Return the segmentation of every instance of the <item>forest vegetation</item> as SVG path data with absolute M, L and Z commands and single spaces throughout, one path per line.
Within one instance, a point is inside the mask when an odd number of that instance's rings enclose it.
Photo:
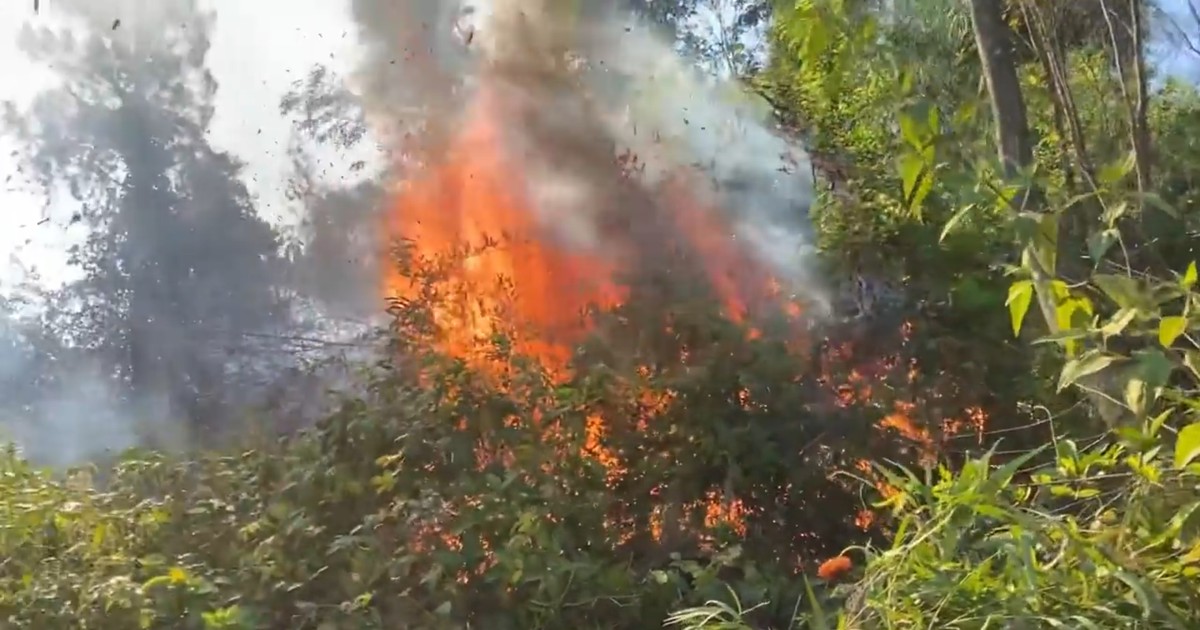
M 65 82 L 2 120 L 38 181 L 86 200 L 77 218 L 90 234 L 72 253 L 82 278 L 40 298 L 44 310 L 27 322 L 18 299 L 1 302 L 0 357 L 20 356 L 22 370 L 1 370 L 0 415 L 49 421 L 67 409 L 43 403 L 86 377 L 61 365 L 115 373 L 133 414 L 169 412 L 186 418 L 184 434 L 145 432 L 139 447 L 63 471 L 13 447 L 0 456 L 0 627 L 42 629 L 620 629 L 1197 628 L 1200 624 L 1200 98 L 1195 83 L 1157 73 L 1151 37 L 1200 63 L 1200 11 L 1169 15 L 1153 0 L 822 0 L 725 2 L 718 37 L 700 37 L 686 27 L 703 2 L 632 2 L 714 73 L 724 73 L 769 105 L 782 131 L 810 154 L 817 197 L 809 210 L 823 275 L 839 288 L 838 316 L 804 331 L 735 318 L 686 275 L 630 277 L 624 299 L 601 306 L 563 365 L 510 322 L 496 321 L 490 342 L 466 355 L 438 313 L 465 286 L 447 279 L 448 260 L 400 246 L 388 263 L 415 288 L 387 304 L 385 325 L 357 328 L 346 387 L 310 422 L 276 398 L 251 418 L 243 411 L 265 380 L 278 388 L 313 389 L 306 367 L 274 357 L 299 352 L 320 326 L 302 315 L 359 291 L 343 250 L 360 246 L 385 189 L 372 179 L 338 191 L 315 184 L 314 163 L 296 148 L 295 198 L 311 208 L 307 247 L 294 247 L 257 213 L 236 161 L 206 140 L 217 86 L 203 63 L 209 29 L 191 27 L 149 62 L 97 35 L 28 31 L 25 51 L 59 67 Z M 365 137 L 363 113 L 326 70 L 316 69 L 280 104 L 306 142 L 351 147 Z M 671 301 L 670 315 L 646 306 Z

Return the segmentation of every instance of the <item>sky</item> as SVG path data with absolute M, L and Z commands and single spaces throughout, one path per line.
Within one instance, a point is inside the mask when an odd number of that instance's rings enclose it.
M 210 132 L 213 145 L 228 150 L 247 164 L 245 171 L 249 190 L 258 198 L 260 211 L 267 217 L 286 218 L 290 214 L 283 192 L 290 167 L 286 153 L 291 130 L 290 121 L 278 113 L 278 101 L 292 83 L 320 62 L 344 76 L 357 64 L 356 34 L 346 0 L 206 0 L 217 13 L 217 23 L 208 63 L 219 85 L 215 118 Z M 42 197 L 22 188 L 11 154 L 15 147 L 0 133 L 0 296 L 25 272 L 35 269 L 43 284 L 57 284 L 72 277 L 63 253 L 67 242 L 82 235 L 64 229 L 72 210 L 58 205 L 47 212 Z M 0 90 L 0 101 L 11 100 L 23 106 L 39 91 L 55 85 L 53 71 L 33 64 L 16 46 L 16 34 L 23 24 L 49 18 L 33 14 L 30 0 L 9 0 L 0 3 Z M 1200 58 L 1178 45 L 1160 45 L 1158 64 L 1163 71 L 1197 78 Z M 1162 0 L 1167 13 L 1187 17 L 1183 0 Z M 1200 43 L 1200 24 L 1193 32 Z M 42 0 L 42 6 L 52 5 L 54 0 Z M 8 175 L 17 175 L 5 184 Z

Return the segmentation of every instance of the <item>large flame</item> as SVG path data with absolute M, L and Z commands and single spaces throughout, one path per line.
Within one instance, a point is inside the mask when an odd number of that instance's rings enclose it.
M 447 145 L 402 185 L 387 215 L 383 236 L 389 245 L 399 238 L 409 243 L 418 258 L 446 261 L 448 277 L 436 296 L 425 295 L 419 282 L 392 265 L 386 265 L 381 287 L 388 297 L 426 300 L 439 330 L 439 348 L 488 374 L 499 367 L 489 351 L 496 334 L 510 335 L 513 351 L 536 359 L 554 375 L 565 376 L 573 349 L 589 332 L 588 308 L 610 309 L 624 303 L 632 295 L 621 280 L 640 267 L 662 261 L 662 252 L 650 249 L 681 246 L 689 251 L 691 260 L 730 319 L 750 324 L 753 307 L 770 303 L 798 322 L 801 307 L 781 297 L 780 284 L 735 235 L 714 194 L 710 196 L 694 173 L 680 172 L 649 191 L 656 216 L 646 218 L 661 239 L 621 233 L 621 222 L 599 247 L 584 248 L 554 232 L 531 189 L 538 171 L 524 163 L 511 141 L 524 122 L 506 100 L 504 79 L 494 80 L 485 71 L 470 96 L 465 119 Z M 929 453 L 935 450 L 934 438 L 912 420 L 916 403 L 898 400 L 879 428 L 897 431 Z M 880 364 L 854 371 L 848 384 L 827 384 L 841 395 L 840 405 L 862 404 L 872 396 L 870 383 L 897 367 Z M 602 446 L 607 423 L 599 415 L 588 418 L 586 452 L 618 475 L 622 464 Z M 706 520 L 736 523 L 742 517 L 737 497 L 713 496 L 705 508 Z M 637 159 L 613 154 L 612 169 L 638 175 Z M 966 421 L 944 421 L 982 429 L 983 411 L 973 410 Z
M 406 241 L 421 259 L 449 261 L 447 291 L 432 305 L 441 335 L 442 350 L 486 369 L 485 350 L 496 333 L 516 333 L 511 341 L 516 352 L 536 359 L 553 372 L 562 373 L 574 347 L 589 331 L 587 312 L 592 308 L 606 309 L 622 304 L 628 293 L 617 276 L 664 258 L 663 252 L 644 250 L 680 244 L 690 252 L 727 317 L 744 322 L 752 304 L 774 303 L 795 319 L 800 315 L 798 306 L 782 301 L 777 280 L 737 240 L 712 199 L 707 199 L 693 174 L 682 172 L 655 187 L 657 221 L 642 218 L 668 233 L 658 240 L 633 236 L 631 226 L 607 231 L 609 241 L 596 250 L 581 249 L 556 236 L 552 225 L 545 225 L 529 189 L 531 174 L 505 145 L 505 126 L 513 124 L 496 91 L 479 88 L 467 120 L 450 146 L 403 186 L 387 216 L 386 239 Z M 383 288 L 388 297 L 419 299 L 420 286 L 393 266 L 387 266 Z M 612 155 L 612 169 L 638 178 L 638 162 L 627 155 Z
M 555 243 L 532 209 L 524 171 L 505 154 L 501 136 L 503 122 L 491 96 L 483 91 L 462 131 L 443 155 L 404 187 L 387 218 L 387 239 L 403 239 L 411 244 L 419 257 L 450 261 L 454 295 L 440 296 L 435 313 L 446 352 L 469 359 L 497 333 L 496 323 L 506 315 L 533 333 L 514 339 L 516 351 L 539 360 L 549 367 L 562 367 L 569 357 L 571 347 L 587 331 L 585 312 L 588 307 L 610 307 L 620 302 L 624 292 L 612 281 L 613 265 L 597 256 Z M 415 298 L 418 287 L 393 266 L 387 266 L 384 290 L 391 297 Z

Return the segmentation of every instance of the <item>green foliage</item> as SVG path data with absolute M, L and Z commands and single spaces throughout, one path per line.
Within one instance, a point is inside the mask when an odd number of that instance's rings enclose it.
M 520 330 L 495 335 L 470 360 L 438 351 L 434 284 L 422 285 L 421 300 L 396 300 L 388 356 L 365 377 L 364 389 L 311 431 L 261 448 L 173 457 L 130 452 L 111 469 L 50 474 L 7 452 L 0 462 L 0 619 L 16 628 L 647 628 L 987 628 L 991 627 L 1188 628 L 1200 626 L 1200 305 L 1195 246 L 1200 98 L 1192 88 L 1172 83 L 1150 101 L 1148 116 L 1160 155 L 1151 190 L 1138 190 L 1126 116 L 1106 51 L 1077 42 L 1055 48 L 1056 80 L 1029 49 L 1018 55 L 1035 165 L 1014 181 L 1003 178 L 979 81 L 981 70 L 959 5 L 928 0 L 897 19 L 858 1 L 805 0 L 781 4 L 774 14 L 771 64 L 751 81 L 809 143 L 829 187 L 813 212 L 821 244 L 834 268 L 865 270 L 905 287 L 901 318 L 918 324 L 896 364 L 914 372 L 901 388 L 885 382 L 870 403 L 838 407 L 820 370 L 769 324 L 758 338 L 721 316 L 678 265 L 669 278 L 633 279 L 628 305 L 596 315 L 595 336 L 578 347 L 569 379 L 519 353 Z M 904 451 L 873 426 L 896 403 L 920 399 L 937 408 L 911 421 L 932 434 L 937 462 Z M 942 425 L 966 404 L 987 406 L 988 439 L 960 449 Z M 877 521 L 866 533 L 853 523 L 862 485 L 871 488 Z M 700 506 L 737 497 L 740 519 L 709 519 Z M 832 556 L 849 572 L 800 575 Z M 422 282 L 438 283 L 437 260 L 420 262 Z M 871 479 L 847 480 L 866 461 Z
M 815 217 L 828 253 L 904 275 L 908 290 L 927 302 L 975 293 L 986 281 L 990 299 L 953 300 L 948 308 L 922 317 L 968 322 L 972 337 L 1002 331 L 1023 358 L 1006 364 L 998 346 L 972 345 L 1012 382 L 1032 376 L 1034 387 L 1006 389 L 1032 406 L 1085 409 L 1087 413 L 1048 413 L 1045 439 L 1026 447 L 1021 438 L 1030 429 L 997 425 L 1006 441 L 982 456 L 947 459 L 924 470 L 888 465 L 877 468 L 892 489 L 878 506 L 889 511 L 890 545 L 847 549 L 860 570 L 857 580 L 809 599 L 823 605 L 796 620 L 817 627 L 888 628 L 1087 627 L 1189 628 L 1198 625 L 1200 554 L 1200 479 L 1200 348 L 1197 344 L 1194 170 L 1200 162 L 1189 135 L 1198 107 L 1195 89 L 1172 82 L 1149 100 L 1148 117 L 1158 147 L 1175 147 L 1170 160 L 1158 148 L 1153 191 L 1135 189 L 1129 125 L 1107 52 L 1076 40 L 1053 42 L 1061 84 L 1056 88 L 1032 50 L 1021 51 L 1021 76 L 1036 166 L 1019 181 L 1003 181 L 978 93 L 978 57 L 960 30 L 935 28 L 943 19 L 918 10 L 890 21 L 850 3 L 813 1 L 776 14 L 776 61 L 762 81 L 797 126 L 810 126 L 813 147 L 853 164 L 850 176 L 832 177 L 841 194 L 826 196 Z M 713 609 L 717 627 L 735 627 L 728 609 Z M 1032 204 L 1013 210 L 1019 192 L 1033 189 Z M 961 324 L 938 329 L 957 339 L 965 334 Z M 943 51 L 916 59 L 915 50 Z
M 485 364 L 439 353 L 433 301 L 396 300 L 387 359 L 369 373 L 363 395 L 349 398 L 315 429 L 261 448 L 173 457 L 133 451 L 106 471 L 76 471 L 59 480 L 9 452 L 0 463 L 0 552 L 7 558 L 0 576 L 0 617 L 16 627 L 159 628 L 642 628 L 660 624 L 675 609 L 708 601 L 745 604 L 744 612 L 763 620 L 788 619 L 800 594 L 793 578 L 798 564 L 820 559 L 866 536 L 852 521 L 861 501 L 852 485 L 830 478 L 827 471 L 851 467 L 863 441 L 846 416 L 808 417 L 807 401 L 819 400 L 807 363 L 790 354 L 777 334 L 750 338 L 746 330 L 699 306 L 683 310 L 658 334 L 652 314 L 619 311 L 598 316 L 597 336 L 614 341 L 582 345 L 574 377 L 552 379 L 546 367 L 515 352 L 515 328 L 481 346 Z M 709 522 L 703 508 L 715 497 L 738 497 L 745 514 L 736 522 Z M 415 261 L 427 295 L 445 286 L 434 261 Z M 821 438 L 846 447 L 804 453 Z M 627 322 L 638 316 L 648 324 L 641 335 L 632 335 Z M 604 462 L 600 451 L 620 462 L 619 469 Z M 799 453 L 810 465 L 794 465 Z M 597 434 L 596 417 L 607 420 Z

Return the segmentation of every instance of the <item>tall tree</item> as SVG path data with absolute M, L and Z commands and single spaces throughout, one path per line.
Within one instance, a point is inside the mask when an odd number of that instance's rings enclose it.
M 91 229 L 86 241 L 72 249 L 72 260 L 84 270 L 84 278 L 65 289 L 74 307 L 60 317 L 72 338 L 111 364 L 130 400 L 162 397 L 172 417 L 203 424 L 220 416 L 230 354 L 245 333 L 268 330 L 284 322 L 288 311 L 276 287 L 282 265 L 276 232 L 257 215 L 233 157 L 210 146 L 205 134 L 213 115 L 217 84 L 204 64 L 214 20 L 189 1 L 164 3 L 161 25 L 129 31 L 95 28 L 81 38 L 67 31 L 25 28 L 19 41 L 27 55 L 60 71 L 63 85 L 38 97 L 27 113 L 8 107 L 7 126 L 24 142 L 27 163 L 48 192 L 66 189 L 81 208 L 71 222 L 85 222 Z

